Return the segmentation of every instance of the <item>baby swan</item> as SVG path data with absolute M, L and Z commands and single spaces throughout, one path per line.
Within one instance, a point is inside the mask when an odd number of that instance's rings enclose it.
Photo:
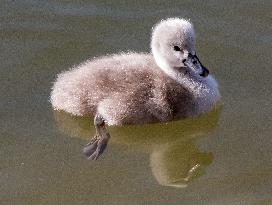
M 84 149 L 85 154 L 91 159 L 97 159 L 104 150 L 110 137 L 104 123 L 111 125 L 136 124 L 171 120 L 175 118 L 181 118 L 198 115 L 211 109 L 220 98 L 217 83 L 206 68 L 201 63 L 199 59 L 196 55 L 195 42 L 195 33 L 192 25 L 188 20 L 177 18 L 169 18 L 158 23 L 153 29 L 151 43 L 152 54 L 138 53 L 130 52 L 107 56 L 86 61 L 80 65 L 58 75 L 57 79 L 53 86 L 51 94 L 51 102 L 54 109 L 59 110 L 63 110 L 77 116 L 89 115 L 94 116 L 94 123 L 96 130 L 96 134 Z

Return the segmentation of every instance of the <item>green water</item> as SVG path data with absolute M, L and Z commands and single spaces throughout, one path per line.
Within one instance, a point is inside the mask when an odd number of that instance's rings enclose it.
M 0 194 L 1 204 L 35 205 L 72 204 L 135 204 L 236 205 L 272 205 L 272 153 L 271 149 L 272 93 L 271 74 L 272 32 L 271 1 L 173 1 L 137 1 L 132 2 L 118 1 L 45 1 L 31 0 L 21 1 L 1 1 L 0 6 L 0 83 Z M 159 124 L 136 126 L 110 127 L 112 137 L 108 148 L 97 162 L 87 161 L 82 154 L 82 149 L 94 132 L 94 127 L 90 126 L 90 118 L 74 118 L 64 113 L 53 112 L 48 100 L 52 83 L 58 73 L 91 57 L 128 50 L 141 51 L 149 51 L 150 30 L 154 23 L 163 18 L 177 16 L 190 18 L 194 24 L 197 34 L 198 54 L 202 61 L 215 76 L 219 83 L 224 105 L 216 110 L 198 118 Z

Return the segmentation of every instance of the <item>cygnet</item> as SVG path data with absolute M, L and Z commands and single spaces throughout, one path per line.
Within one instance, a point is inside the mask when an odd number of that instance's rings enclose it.
M 208 69 L 203 66 L 196 54 L 195 41 L 195 34 L 193 26 L 189 20 L 178 18 L 168 18 L 155 25 L 152 32 L 151 45 L 152 53 L 138 53 L 132 52 L 109 55 L 89 60 L 69 70 L 59 74 L 53 86 L 51 94 L 51 101 L 52 105 L 55 110 L 62 110 L 78 116 L 94 116 L 94 123 L 96 130 L 96 134 L 87 145 L 84 149 L 84 153 L 91 159 L 97 159 L 104 150 L 110 137 L 105 125 L 113 125 L 136 124 L 156 122 L 163 122 L 179 118 L 183 118 L 198 115 L 213 108 L 220 99 L 220 95 L 217 83 L 214 78 L 210 75 Z

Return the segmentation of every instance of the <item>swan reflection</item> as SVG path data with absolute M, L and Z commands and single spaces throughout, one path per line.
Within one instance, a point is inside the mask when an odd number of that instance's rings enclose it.
M 207 166 L 213 162 L 213 154 L 210 152 L 201 151 L 197 146 L 197 140 L 204 137 L 208 137 L 208 134 L 216 127 L 222 107 L 221 105 L 212 111 L 195 118 L 193 118 L 165 123 L 161 123 L 141 125 L 117 126 L 109 127 L 112 137 L 110 140 L 110 144 L 118 144 L 122 146 L 129 146 L 130 150 L 144 152 L 150 154 L 150 166 L 153 175 L 159 184 L 166 186 L 180 187 L 185 187 L 194 179 L 204 174 Z M 92 135 L 95 131 L 94 127 L 90 124 L 90 118 L 86 117 L 75 117 L 65 113 L 55 111 L 54 114 L 56 121 L 60 130 L 72 137 L 78 137 L 88 140 L 90 135 Z

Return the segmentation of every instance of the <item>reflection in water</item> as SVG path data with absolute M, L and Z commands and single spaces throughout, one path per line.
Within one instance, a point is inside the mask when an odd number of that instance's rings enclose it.
M 181 187 L 186 187 L 189 182 L 194 178 L 203 174 L 205 167 L 211 163 L 213 158 L 212 153 L 200 152 L 193 143 L 188 141 L 182 143 L 178 142 L 174 142 L 164 147 L 158 148 L 151 153 L 150 161 L 152 172 L 158 182 L 162 185 L 178 187 L 183 188 Z
M 197 139 L 206 136 L 216 126 L 222 106 L 221 106 L 211 112 L 204 114 L 199 117 L 165 123 L 161 123 L 142 125 L 119 126 L 109 127 L 109 130 L 112 136 L 110 143 L 120 144 L 122 145 L 129 146 L 131 151 L 142 151 L 150 154 L 150 164 L 152 172 L 158 183 L 165 186 L 186 187 L 191 180 L 204 174 L 205 168 L 213 161 L 213 154 L 208 152 L 202 152 L 197 148 L 196 143 Z M 54 111 L 54 115 L 57 123 L 60 130 L 66 133 L 72 137 L 79 137 L 87 140 L 95 131 L 94 127 L 91 125 L 92 119 L 88 117 L 75 117 L 65 113 Z

